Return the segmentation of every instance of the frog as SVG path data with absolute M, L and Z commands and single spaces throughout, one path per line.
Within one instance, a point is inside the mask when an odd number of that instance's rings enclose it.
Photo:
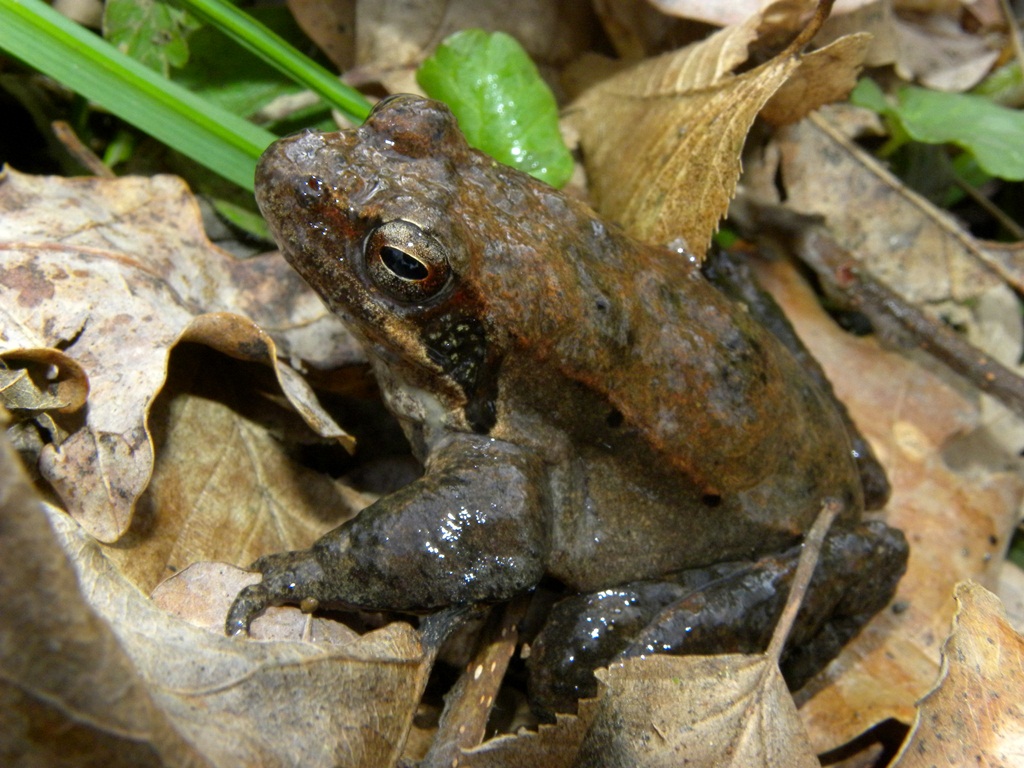
M 833 653 L 889 602 L 907 563 L 907 542 L 899 531 L 864 514 L 888 493 L 875 459 L 818 370 L 810 370 L 795 343 L 757 319 L 764 312 L 720 269 L 716 276 L 682 248 L 639 242 L 583 202 L 470 147 L 445 104 L 418 96 L 398 95 L 381 100 L 357 128 L 327 133 L 309 130 L 278 140 L 263 153 L 256 174 L 256 201 L 284 256 L 363 345 L 386 405 L 399 422 L 424 470 L 420 478 L 382 497 L 305 549 L 266 555 L 251 565 L 263 578 L 240 591 L 226 616 L 226 633 L 246 635 L 254 618 L 271 605 L 429 614 L 453 607 L 500 603 L 552 583 L 571 596 L 537 637 L 537 690 L 548 715 L 593 688 L 593 669 L 617 655 L 641 650 L 689 653 L 758 646 L 781 607 L 803 537 L 827 498 L 842 506 L 794 634 Z M 593 639 L 598 616 L 611 640 L 592 653 L 573 653 L 575 643 Z M 707 636 L 691 643 L 668 637 L 679 624 L 684 637 Z

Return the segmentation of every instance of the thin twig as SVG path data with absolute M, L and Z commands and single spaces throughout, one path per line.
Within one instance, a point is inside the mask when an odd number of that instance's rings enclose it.
M 1024 73 L 1024 46 L 1021 41 L 1021 37 L 1016 18 L 1008 0 L 1000 0 L 1000 4 L 1002 11 L 1006 18 L 1011 41 L 1018 64 Z
M 918 346 L 981 390 L 995 397 L 1024 419 L 1024 379 L 965 340 L 949 327 L 906 302 L 900 295 L 863 271 L 855 257 L 836 242 L 819 218 L 798 213 L 781 206 L 761 203 L 742 193 L 730 209 L 730 218 L 745 231 L 777 238 L 798 258 L 810 267 L 818 276 L 826 293 L 839 302 L 868 316 L 877 330 L 897 338 L 908 337 Z

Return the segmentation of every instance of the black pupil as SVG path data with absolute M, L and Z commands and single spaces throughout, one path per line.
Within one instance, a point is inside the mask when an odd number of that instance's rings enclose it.
M 429 273 L 427 268 L 424 264 L 403 251 L 393 247 L 385 246 L 380 249 L 380 259 L 387 268 L 398 277 L 408 280 L 418 281 L 427 278 Z

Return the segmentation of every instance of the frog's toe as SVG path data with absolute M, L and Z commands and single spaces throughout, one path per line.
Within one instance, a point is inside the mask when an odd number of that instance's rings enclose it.
M 228 612 L 225 624 L 225 631 L 230 636 L 248 634 L 251 622 L 269 606 L 319 599 L 323 577 L 322 569 L 309 551 L 278 553 L 259 558 L 249 569 L 262 573 L 263 577 L 261 582 L 247 586 L 240 591 Z

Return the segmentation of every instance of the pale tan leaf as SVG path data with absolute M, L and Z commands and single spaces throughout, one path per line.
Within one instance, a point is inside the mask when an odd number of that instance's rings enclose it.
M 480 747 L 463 753 L 459 768 L 518 768 L 522 766 L 543 766 L 547 768 L 571 768 L 575 763 L 578 749 L 596 713 L 597 699 L 580 701 L 579 715 L 557 714 L 555 724 L 540 724 L 535 731 L 525 729 L 514 735 L 502 735 L 484 742 Z
M 927 367 L 899 354 L 882 350 L 876 340 L 847 335 L 823 312 L 816 297 L 790 267 L 778 264 L 759 264 L 758 277 L 782 305 L 805 343 L 824 367 L 839 396 L 870 441 L 893 483 L 893 495 L 886 509 L 886 521 L 905 532 L 911 547 L 908 571 L 901 582 L 892 609 L 876 616 L 832 664 L 797 696 L 816 752 L 824 752 L 844 743 L 890 717 L 910 722 L 915 701 L 932 685 L 939 660 L 939 643 L 947 628 L 953 606 L 949 597 L 956 582 L 970 578 L 993 580 L 1024 496 L 1024 481 L 1017 472 L 976 466 L 951 467 L 944 458 L 952 443 L 976 434 L 984 442 L 984 428 L 976 403 Z
M 665 14 L 686 18 L 697 19 L 720 26 L 739 23 L 758 12 L 763 10 L 768 3 L 763 0 L 732 0 L 728 2 L 709 2 L 709 0 L 651 0 L 651 4 L 658 8 Z M 836 0 L 832 11 L 832 15 L 840 15 L 852 12 L 863 6 L 874 2 L 874 0 Z M 773 4 L 781 7 L 784 12 L 792 14 L 794 10 L 804 9 L 813 6 L 813 2 L 794 0 L 787 2 L 777 2 Z
M 1010 768 L 1024 763 L 1024 638 L 1010 626 L 998 598 L 975 582 L 959 584 L 956 590 L 957 612 L 954 618 L 952 632 L 943 646 L 941 671 L 937 685 L 920 703 L 913 729 L 894 764 L 900 768 L 925 768 L 936 765 L 966 765 Z
M 896 72 L 903 80 L 920 83 L 926 87 L 940 91 L 962 92 L 971 88 L 990 72 L 993 65 L 999 58 L 1002 45 L 977 32 L 964 30 L 957 16 L 934 14 L 911 22 L 895 18 L 892 23 L 897 43 Z
M 358 356 L 348 334 L 278 256 L 239 261 L 210 244 L 203 233 L 197 206 L 184 184 L 176 178 L 68 179 L 24 176 L 8 169 L 0 181 L 0 326 L 3 330 L 0 352 L 13 355 L 24 349 L 58 347 L 87 372 L 90 391 L 86 423 L 59 446 L 47 446 L 40 457 L 40 471 L 53 486 L 70 512 L 101 540 L 114 541 L 126 531 L 135 502 L 149 480 L 154 452 L 146 426 L 146 414 L 163 382 L 168 351 L 199 315 L 213 311 L 224 329 L 223 348 L 239 358 L 273 364 L 277 350 L 263 331 L 274 334 L 281 353 L 321 364 Z M 282 375 L 283 387 L 326 435 L 341 436 L 340 429 L 311 403 L 307 394 L 288 373 Z M 228 310 L 247 313 L 254 320 L 228 319 Z M 206 321 L 205 343 L 211 343 L 210 322 Z M 246 334 L 237 334 L 239 325 L 247 326 Z
M 567 115 L 580 135 L 593 200 L 598 211 L 643 241 L 664 242 L 682 238 L 692 253 L 703 254 L 733 194 L 740 169 L 739 156 L 749 128 L 759 110 L 799 64 L 795 57 L 778 58 L 741 76 L 726 76 L 712 85 L 693 89 L 676 75 L 689 70 L 688 61 L 701 61 L 704 66 L 695 67 L 698 82 L 707 83 L 716 75 L 715 56 L 704 59 L 696 46 L 640 64 L 590 89 L 571 106 Z
M 786 188 L 786 205 L 802 213 L 823 216 L 834 238 L 863 262 L 873 275 L 914 304 L 931 304 L 952 299 L 958 302 L 968 301 L 999 282 L 997 273 L 985 265 L 995 260 L 947 214 L 907 188 L 875 159 L 855 145 L 845 134 L 844 126 L 848 119 L 856 120 L 861 111 L 845 107 L 832 107 L 780 132 L 776 146 L 779 153 L 778 171 Z M 777 172 L 774 164 L 759 175 L 758 194 L 772 194 L 770 178 Z
M 1004 605 L 1009 623 L 1019 632 L 1024 632 L 1024 569 L 1009 559 L 1004 564 L 1000 574 L 997 594 Z
M 775 94 L 800 67 L 799 47 L 820 25 L 825 6 L 821 6 L 801 34 L 782 54 L 740 76 L 728 73 L 745 59 L 756 31 L 772 34 L 764 14 L 755 15 L 739 26 L 724 29 L 704 41 L 636 65 L 587 89 L 566 111 L 566 121 L 578 132 L 588 175 L 590 195 L 598 211 L 642 241 L 679 244 L 699 257 L 705 252 L 735 190 L 740 171 L 740 154 L 753 120 Z M 771 114 L 780 121 L 789 120 L 848 90 L 865 49 L 866 39 L 840 39 L 808 61 L 789 94 L 776 104 Z
M 598 674 L 604 690 L 594 722 L 582 744 L 576 765 L 609 768 L 672 766 L 818 766 L 818 761 L 808 747 L 796 708 L 775 661 L 764 656 L 729 655 L 712 657 L 655 657 L 625 660 Z

